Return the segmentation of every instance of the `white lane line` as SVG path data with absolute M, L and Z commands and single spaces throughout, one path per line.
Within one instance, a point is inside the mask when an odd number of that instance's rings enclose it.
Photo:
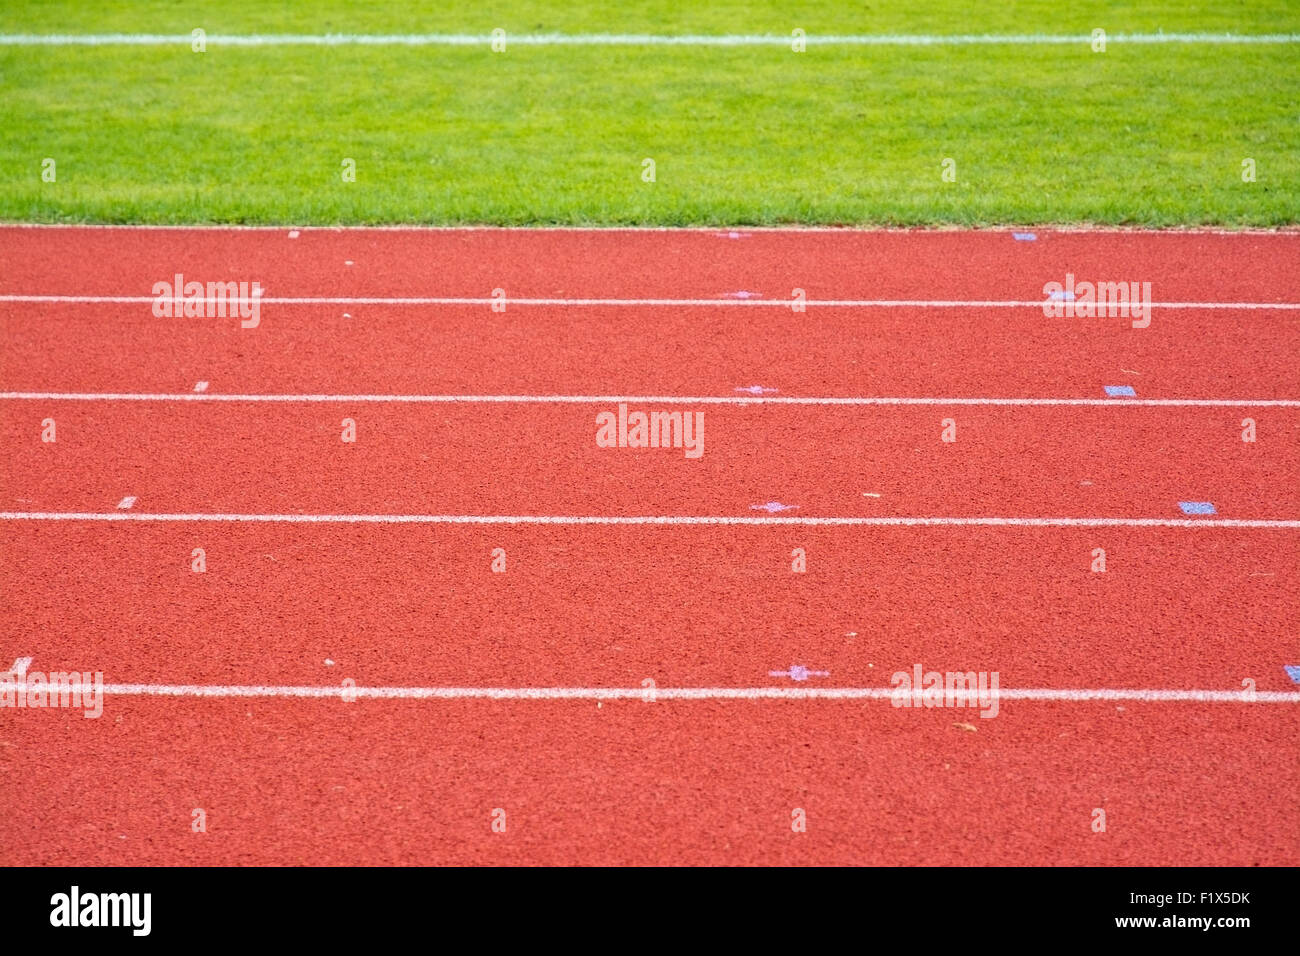
M 378 232 L 412 233 L 473 232 L 493 233 L 508 232 L 545 233 L 549 232 L 616 233 L 706 233 L 716 235 L 726 226 L 657 226 L 541 224 L 533 226 L 501 225 L 428 225 L 395 223 L 372 225 L 324 225 L 303 227 L 303 231 L 336 234 Z M 1154 227 L 1056 224 L 1049 227 L 1034 226 L 1040 235 L 1162 236 L 1210 235 L 1231 237 L 1254 236 L 1300 239 L 1300 230 L 1294 226 L 1230 228 L 1202 226 Z M 68 223 L 7 222 L 0 220 L 0 229 L 70 230 L 224 231 L 241 232 L 284 231 L 284 225 L 226 224 Z M 824 233 L 862 237 L 916 234 L 916 227 L 894 227 L 875 225 L 786 225 L 782 226 L 744 226 L 744 232 L 781 234 Z M 1010 236 L 1015 227 L 982 228 L 946 226 L 926 230 L 937 235 L 959 232 L 986 237 Z
M 991 517 L 864 517 L 728 516 L 609 516 L 358 514 L 272 514 L 107 512 L 7 512 L 0 512 L 0 520 L 71 521 L 236 522 L 354 524 L 573 525 L 761 525 L 933 527 L 938 526 L 1084 527 L 1241 528 L 1280 529 L 1300 528 L 1300 519 L 1148 518 Z
M 117 696 L 143 696 L 229 698 L 485 699 L 494 700 L 646 700 L 647 688 L 589 687 L 420 687 L 396 686 L 240 685 L 103 684 L 101 693 Z M 1100 701 L 1127 701 L 1215 703 L 1300 703 L 1300 691 L 1253 691 L 1231 690 L 1010 688 L 984 692 L 984 704 L 992 699 L 1077 702 Z M 740 700 L 773 699 L 890 700 L 900 693 L 895 687 L 708 687 L 654 688 L 654 700 Z M 953 690 L 952 702 L 975 706 L 981 703 L 979 691 Z M 78 691 L 83 685 L 73 684 L 68 691 Z M 20 691 L 26 687 L 21 681 L 13 686 Z
M 235 303 L 257 301 L 264 305 L 369 305 L 422 306 L 426 305 L 475 306 L 505 303 L 509 306 L 578 307 L 713 307 L 790 309 L 795 304 L 810 307 L 850 308 L 1041 308 L 1056 304 L 1049 300 L 900 300 L 868 299 L 804 300 L 785 299 L 569 298 L 508 297 L 504 299 L 487 297 L 342 297 L 264 296 L 253 299 L 204 297 L 201 301 Z M 0 294 L 1 303 L 100 304 L 153 304 L 158 296 L 119 295 Z M 1150 303 L 1148 307 L 1166 309 L 1300 311 L 1300 302 L 1215 302 L 1173 301 Z M 197 296 L 185 301 L 200 302 Z
M 203 393 L 196 385 L 196 393 L 0 392 L 0 400 L 189 402 L 290 403 L 432 403 L 597 404 L 665 404 L 867 406 L 1084 406 L 1209 407 L 1300 407 L 1300 399 L 1218 399 L 1030 398 L 930 397 L 790 397 L 607 395 L 437 395 L 383 394 L 227 394 Z
M 505 33 L 506 45 L 527 46 L 656 46 L 723 47 L 769 46 L 790 48 L 793 37 L 788 34 L 703 34 L 559 33 Z M 213 34 L 204 36 L 208 46 L 262 47 L 267 46 L 488 46 L 494 41 L 490 34 L 434 33 L 410 34 Z M 807 46 L 866 46 L 1085 45 L 1093 43 L 1091 34 L 855 34 L 825 35 L 807 34 Z M 191 45 L 193 38 L 190 34 L 110 33 L 95 34 L 16 34 L 0 34 L 0 46 L 126 46 Z M 1106 35 L 1107 43 L 1156 44 L 1300 44 L 1300 33 L 1241 34 L 1228 32 L 1115 33 Z

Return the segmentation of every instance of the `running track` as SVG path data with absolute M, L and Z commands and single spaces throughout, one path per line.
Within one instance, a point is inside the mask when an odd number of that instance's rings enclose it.
M 100 720 L 66 709 L 0 709 L 0 864 L 482 863 L 1295 864 L 1300 861 L 1300 690 L 1285 670 L 1300 660 L 1300 235 L 1040 231 L 1029 241 L 1001 232 L 358 230 L 210 230 L 0 227 L 0 616 L 0 666 L 31 656 L 30 671 L 101 671 L 110 690 Z M 152 315 L 152 285 L 174 276 L 262 284 L 261 323 Z M 1152 282 L 1150 327 L 1120 317 L 1046 319 L 1034 303 L 1068 272 L 1080 280 Z M 596 412 L 635 409 L 704 412 L 704 451 L 597 448 Z M 992 720 L 972 708 L 892 708 L 890 675 L 924 670 L 997 671 L 1003 696 Z M 1187 517 L 1178 502 L 1213 502 L 1216 514 Z M 191 833 L 192 809 L 206 810 L 208 833 Z M 207 572 L 191 571 L 192 549 L 205 549 Z M 355 421 L 357 441 L 341 442 L 342 418 Z M 791 573 L 792 551 L 804 549 L 807 572 Z M 1091 572 L 1095 548 L 1106 549 L 1106 573 Z M 793 808 L 806 811 L 807 832 L 791 830 Z

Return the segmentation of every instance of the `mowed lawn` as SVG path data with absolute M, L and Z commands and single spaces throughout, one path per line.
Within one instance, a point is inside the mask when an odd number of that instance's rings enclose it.
M 561 3 L 390 5 L 306 4 L 291 10 L 243 0 L 229 4 L 9 2 L 0 13 L 0 34 L 133 33 L 459 33 L 507 32 L 505 53 L 477 46 L 207 46 L 0 46 L 0 219 L 40 221 L 293 223 L 892 224 L 1098 223 L 1272 225 L 1296 222 L 1300 209 L 1300 44 L 1109 44 L 1102 54 L 1082 42 L 1069 45 L 817 46 L 817 34 L 889 34 L 1165 32 L 1300 33 L 1300 7 L 1286 3 L 1193 4 L 1013 3 L 972 14 L 967 3 L 777 4 L 637 4 L 592 11 Z M 804 54 L 783 46 L 528 46 L 509 41 L 527 33 L 788 34 L 797 26 L 811 37 Z M 1255 182 L 1242 181 L 1246 160 L 1252 161 Z M 654 182 L 643 178 L 647 158 L 654 161 Z M 41 177 L 53 159 L 54 182 Z

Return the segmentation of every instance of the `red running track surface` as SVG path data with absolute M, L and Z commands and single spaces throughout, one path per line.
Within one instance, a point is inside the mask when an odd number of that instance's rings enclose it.
M 1038 308 L 902 306 L 568 305 L 266 303 L 256 330 L 229 319 L 158 319 L 147 302 L 20 301 L 0 298 L 2 666 L 30 656 L 30 671 L 101 671 L 109 685 L 221 687 L 572 688 L 888 688 L 899 670 L 998 672 L 1002 689 L 1043 689 L 1050 700 L 1003 699 L 991 720 L 972 707 L 894 708 L 888 699 L 372 699 L 107 695 L 99 720 L 71 708 L 0 709 L 0 863 L 765 863 L 1294 864 L 1300 860 L 1300 694 L 1284 668 L 1300 661 L 1300 310 L 1155 307 L 1149 329 L 1119 317 L 1046 319 Z M 306 230 L 0 229 L 0 296 L 145 296 L 162 279 L 257 280 L 271 297 L 487 298 L 718 299 L 742 290 L 772 301 L 803 287 L 811 300 L 1038 300 L 1048 280 L 1152 281 L 1154 301 L 1268 305 L 1300 303 L 1300 236 L 1041 232 L 1029 243 L 1003 233 L 700 231 Z M 793 506 L 783 517 L 1183 519 L 1179 501 L 1213 501 L 1217 514 L 1192 527 L 415 524 L 48 519 L 65 511 L 130 518 L 152 514 L 764 517 L 767 501 Z M 705 451 L 597 448 L 595 416 L 621 396 L 745 398 L 756 384 L 774 398 L 933 398 L 925 405 L 680 404 L 705 415 Z M 1138 399 L 1215 400 L 1240 404 L 945 404 L 941 399 L 1106 399 L 1105 385 L 1131 385 Z M 1243 692 L 1223 700 L 1077 699 L 1087 689 Z M 355 401 L 354 396 L 600 396 L 566 403 Z M 191 395 L 202 380 L 204 400 L 123 399 L 119 393 Z M 340 441 L 342 418 L 357 422 L 357 442 Z M 207 833 L 191 832 L 193 809 L 207 812 Z M 944 418 L 957 422 L 957 442 L 941 441 Z

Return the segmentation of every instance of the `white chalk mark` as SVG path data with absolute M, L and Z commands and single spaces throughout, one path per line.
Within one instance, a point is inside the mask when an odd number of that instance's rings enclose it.
M 1300 520 L 1290 519 L 1062 517 L 932 517 L 914 516 L 870 517 L 716 516 L 584 516 L 502 515 L 178 513 L 120 512 L 8 512 L 0 512 L 0 520 L 75 521 L 211 522 L 348 524 L 568 525 L 759 526 L 793 525 L 806 526 L 958 527 L 1125 527 L 1300 529 Z
M 214 698 L 326 698 L 437 700 L 468 699 L 503 700 L 644 700 L 646 688 L 592 687 L 453 687 L 383 686 L 104 684 L 101 689 L 105 695 Z M 1300 704 L 1300 691 L 1252 691 L 1231 690 L 1109 688 L 1087 689 L 1047 688 L 1002 688 L 983 692 L 983 703 L 993 699 L 1062 702 L 1117 701 L 1265 704 Z M 655 689 L 655 700 L 753 700 L 774 699 L 873 700 L 888 701 L 900 693 L 896 687 L 769 687 L 688 687 Z M 952 702 L 973 706 L 981 704 L 980 691 L 952 690 Z M 70 684 L 69 691 L 91 690 L 93 685 Z M 26 683 L 18 682 L 15 689 L 24 690 Z
M 510 46 L 790 47 L 790 34 L 676 34 L 600 33 L 529 33 L 506 34 Z M 347 33 L 327 34 L 211 34 L 205 36 L 207 47 L 341 46 L 417 46 L 482 47 L 493 43 L 491 34 L 436 33 L 366 34 Z M 1090 34 L 894 34 L 807 34 L 807 47 L 852 46 L 922 47 L 943 46 L 1088 46 L 1094 41 Z M 190 46 L 194 37 L 188 34 L 112 33 L 61 34 L 0 33 L 0 46 Z M 1300 33 L 1171 32 L 1108 33 L 1107 44 L 1248 45 L 1300 44 Z
M 133 496 L 125 496 L 119 503 L 117 507 L 124 510 L 132 508 L 137 499 Z
M 201 393 L 206 391 L 209 385 L 208 381 L 200 381 L 195 384 L 194 391 L 196 393 Z
M 575 232 L 597 234 L 625 233 L 710 234 L 726 238 L 748 237 L 751 233 L 792 235 L 824 233 L 852 236 L 896 235 L 916 232 L 914 227 L 867 225 L 807 225 L 749 226 L 749 232 L 733 235 L 718 232 L 711 226 L 545 225 L 465 225 L 388 224 L 384 225 L 340 225 L 317 227 L 330 233 L 373 232 L 428 233 Z M 1161 236 L 1210 235 L 1237 238 L 1249 236 L 1288 240 L 1300 239 L 1300 230 L 1284 227 L 1252 227 L 1230 228 L 1197 226 L 1155 227 L 1057 224 L 1050 228 L 1050 234 L 1121 236 Z M 205 232 L 225 231 L 238 232 L 280 231 L 283 226 L 210 223 L 186 224 L 65 223 L 10 222 L 0 227 L 6 229 L 75 231 L 84 230 L 180 231 Z M 1005 229 L 973 230 L 991 236 L 1005 236 L 1011 233 Z
M 387 394 L 248 394 L 25 392 L 0 392 L 0 400 L 81 401 L 139 401 L 143 402 L 202 401 L 248 403 L 451 403 L 474 404 L 496 403 L 513 404 L 650 404 L 866 406 L 1007 406 L 1140 407 L 1300 407 L 1300 399 L 1186 398 L 966 397 L 897 397 L 875 396 L 849 397 L 810 397 L 743 395 L 682 396 L 660 395 L 561 395 Z
M 524 297 L 509 299 L 509 306 L 575 307 L 713 307 L 790 309 L 790 300 L 757 298 L 575 298 Z M 472 306 L 490 305 L 500 302 L 500 298 L 482 297 L 429 296 L 352 297 L 336 296 L 262 296 L 255 297 L 262 304 L 307 305 Z M 973 309 L 977 308 L 1042 309 L 1046 303 L 1043 299 L 1002 300 L 808 299 L 801 303 L 808 307 L 857 308 Z M 158 297 L 146 295 L 2 294 L 0 302 L 80 304 L 153 304 Z M 1300 310 L 1300 302 L 1229 302 L 1161 301 L 1148 304 L 1153 309 L 1289 311 Z M 193 296 L 187 302 L 245 302 L 254 300 Z

